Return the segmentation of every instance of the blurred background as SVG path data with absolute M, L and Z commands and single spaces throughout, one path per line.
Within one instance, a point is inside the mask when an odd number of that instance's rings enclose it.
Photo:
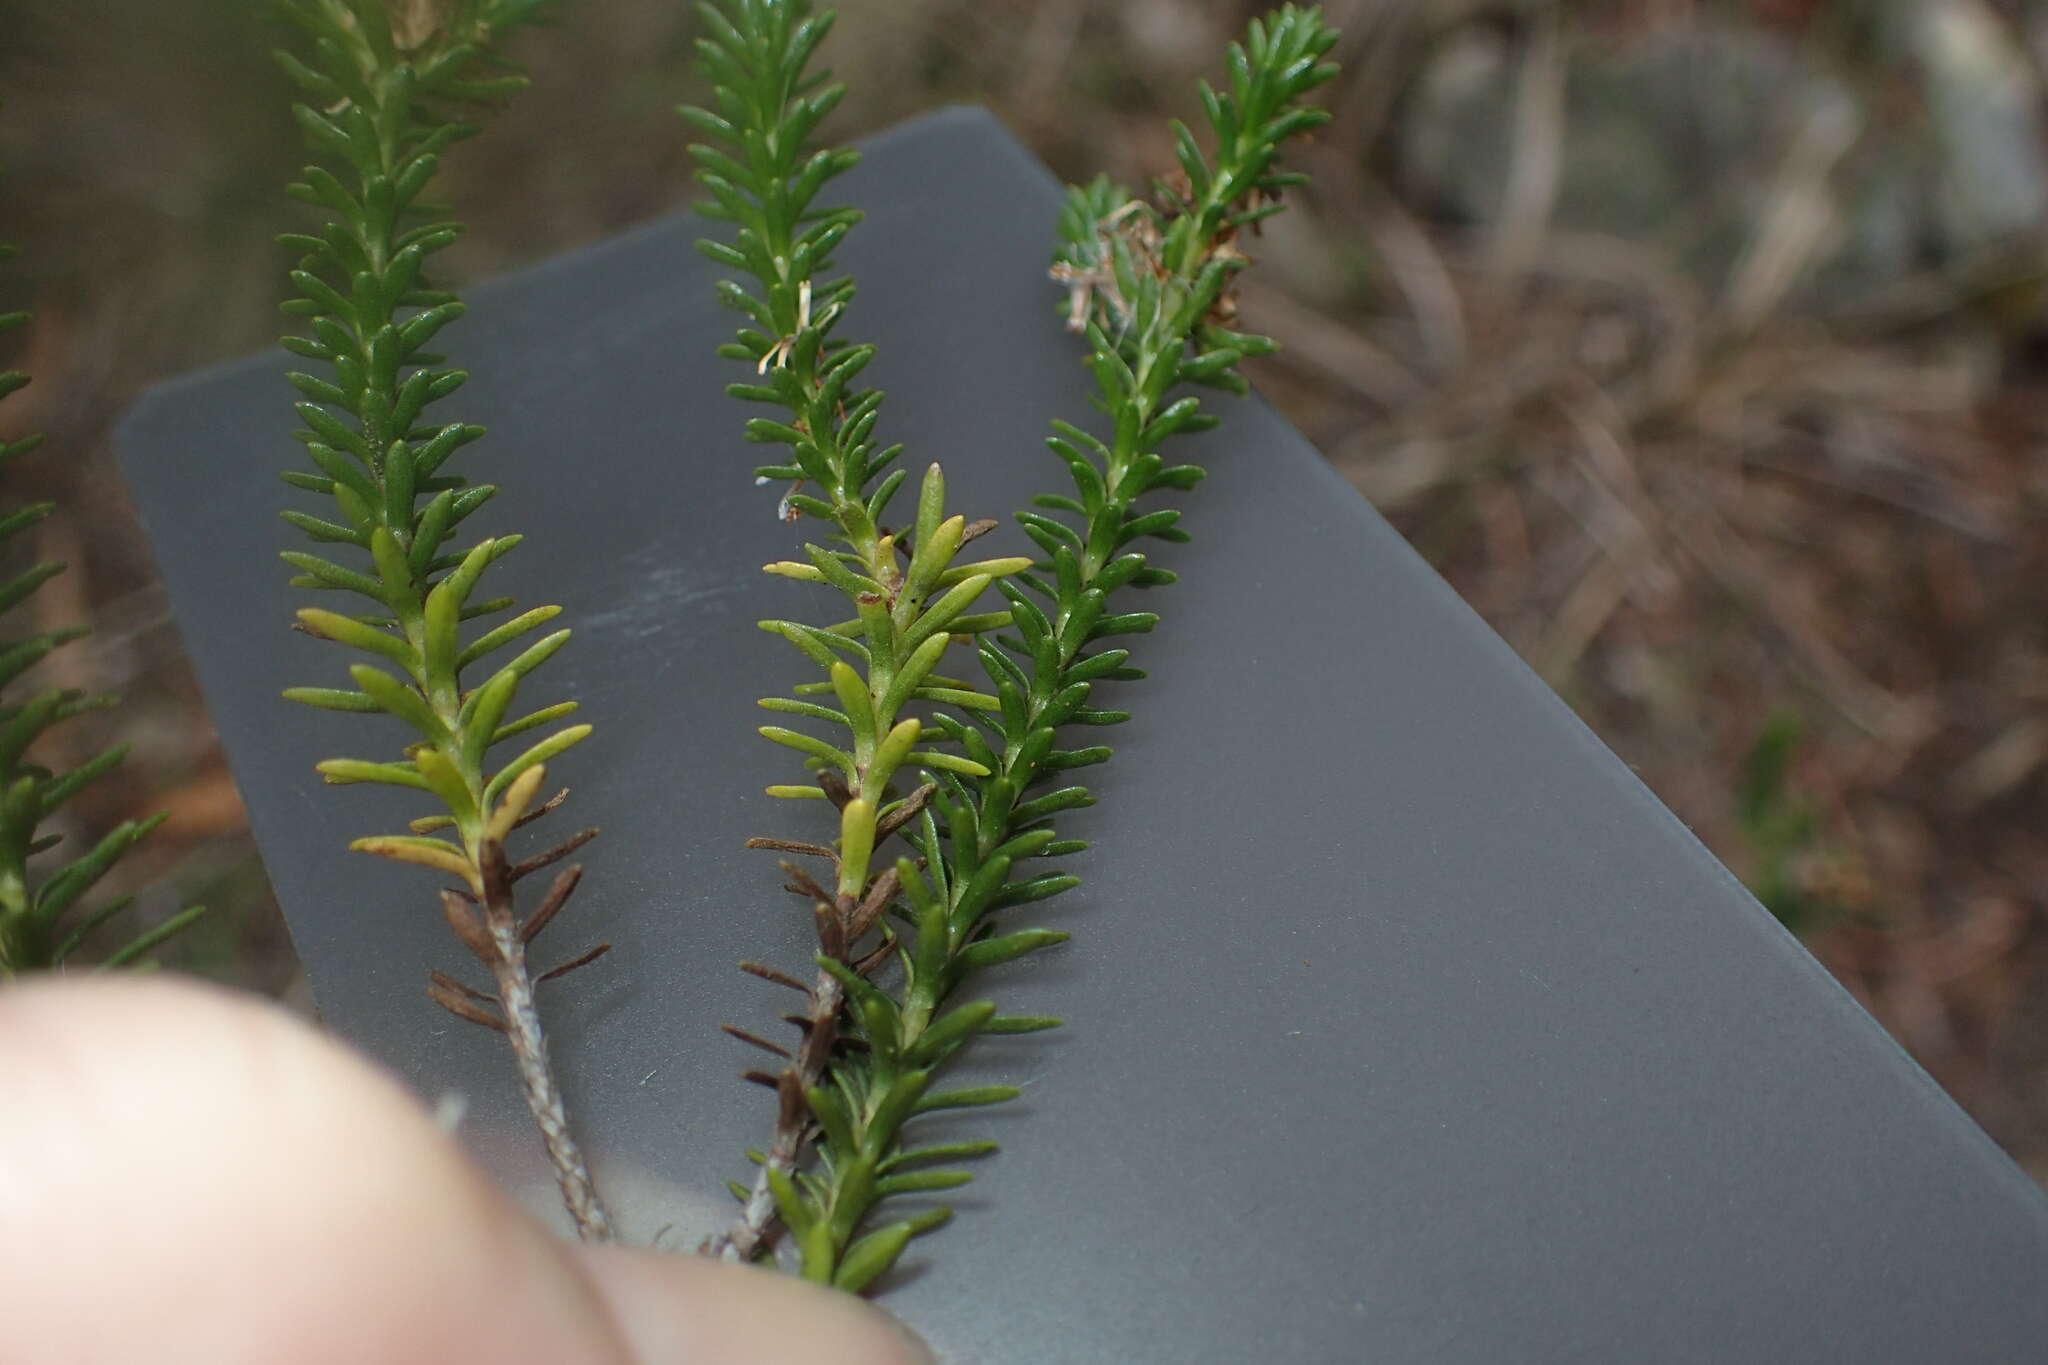
M 1248 323 L 1285 343 L 1258 384 L 1896 1036 L 2040 1180 L 2048 1172 L 2048 144 L 2048 2 L 2000 0 L 1328 0 L 1346 73 L 1327 95 L 1337 119 L 1296 161 L 1316 182 L 1265 236 L 1243 300 Z M 272 343 L 286 255 L 270 238 L 302 221 L 280 190 L 300 162 L 284 84 L 265 55 L 282 37 L 257 0 L 0 0 L 0 232 L 26 251 L 0 278 L 0 305 L 36 310 L 22 355 L 36 383 L 0 413 L 4 433 L 47 431 L 46 451 L 9 471 L 6 501 L 59 500 L 36 549 L 73 567 L 32 600 L 46 627 L 90 619 L 98 632 L 45 665 L 56 682 L 127 694 L 122 711 L 73 723 L 47 761 L 67 763 L 116 738 L 135 746 L 124 773 L 66 809 L 78 834 L 160 808 L 172 819 L 117 875 L 155 917 L 198 899 L 218 908 L 167 960 L 304 1003 L 303 983 L 109 451 L 107 430 L 141 387 Z M 1173 164 L 1164 115 L 1194 113 L 1190 84 L 1261 4 L 1238 0 L 841 0 L 830 61 L 853 88 L 830 133 L 854 138 L 947 101 L 988 103 L 1065 178 L 1106 171 L 1137 184 Z M 521 40 L 536 86 L 452 159 L 446 190 L 473 228 L 443 270 L 457 287 L 641 222 L 691 198 L 675 102 L 698 97 L 689 8 L 677 0 L 568 0 L 559 27 Z

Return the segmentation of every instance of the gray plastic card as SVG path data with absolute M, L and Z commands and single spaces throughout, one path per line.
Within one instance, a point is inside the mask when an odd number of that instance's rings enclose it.
M 1226 426 L 1183 447 L 1213 475 L 1184 500 L 1194 543 L 1155 554 L 1182 579 L 1146 597 L 1165 622 L 1136 646 L 1151 680 L 1104 690 L 1135 714 L 1092 779 L 1101 803 L 1062 826 L 1096 846 L 1070 862 L 1084 887 L 1012 917 L 1073 931 L 1074 941 L 984 978 L 1005 1010 L 1064 1015 L 1066 1030 L 976 1043 L 966 1074 L 1023 1084 L 1022 1102 L 928 1126 L 1004 1144 L 882 1288 L 949 1362 L 1001 1365 L 1119 1362 L 2013 1362 L 2048 1358 L 2048 1201 L 1318 456 L 1263 404 L 1217 398 Z M 561 601 L 577 634 L 530 695 L 579 697 L 597 735 L 555 766 L 575 792 L 557 823 L 602 825 L 582 894 L 539 944 L 541 966 L 608 938 L 610 957 L 542 990 L 555 1053 L 583 1133 L 630 1236 L 687 1249 L 731 1208 L 724 1187 L 766 1137 L 773 1097 L 736 1078 L 754 1059 L 719 1023 L 773 1032 L 787 993 L 734 970 L 742 958 L 806 968 L 809 915 L 747 836 L 823 837 L 818 808 L 760 794 L 791 775 L 791 755 L 757 737 L 755 699 L 808 677 L 809 664 L 755 620 L 831 612 L 826 590 L 759 573 L 806 533 L 779 520 L 713 349 L 731 333 L 692 219 L 680 216 L 480 289 L 449 343 L 477 378 L 447 407 L 491 429 L 459 462 L 506 491 L 479 519 L 529 538 L 493 575 L 524 602 Z M 294 708 L 279 689 L 343 680 L 344 651 L 284 628 L 299 603 L 275 554 L 296 544 L 274 472 L 298 459 L 281 359 L 259 358 L 158 390 L 126 421 L 120 447 L 324 1018 L 428 1095 L 466 1095 L 468 1139 L 505 1183 L 545 1210 L 552 1192 L 500 1040 L 428 1003 L 427 969 L 465 967 L 423 874 L 343 851 L 348 836 L 393 830 L 416 811 L 385 789 L 322 787 L 316 759 L 384 755 L 401 739 L 394 722 Z M 945 466 L 956 510 L 1000 519 L 1066 477 L 1041 444 L 1050 417 L 1088 420 L 1088 381 L 1044 273 L 1058 197 L 1048 174 L 984 113 L 952 110 L 879 139 L 842 191 L 869 212 L 841 255 L 862 289 L 842 334 L 879 342 L 885 437 Z

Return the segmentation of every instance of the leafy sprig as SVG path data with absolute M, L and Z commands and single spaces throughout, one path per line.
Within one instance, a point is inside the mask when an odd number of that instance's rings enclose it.
M 65 836 L 42 833 L 42 825 L 80 791 L 119 766 L 128 746 L 113 746 L 61 774 L 31 760 L 29 751 L 44 734 L 67 719 L 113 706 L 115 699 L 66 688 L 44 688 L 24 696 L 17 686 L 27 672 L 57 648 L 88 633 L 80 626 L 0 637 L 0 726 L 0 981 L 22 972 L 64 966 L 92 932 L 128 909 L 135 898 L 123 895 L 79 914 L 90 889 L 165 817 L 122 821 L 81 854 L 53 867 L 31 869 L 33 855 L 54 848 Z M 101 966 L 148 964 L 148 953 L 204 916 L 205 907 L 191 907 L 136 935 L 102 959 Z M 63 571 L 63 564 L 36 562 L 0 584 L 0 613 L 24 607 L 42 585 Z M 0 513 L 0 543 L 11 541 L 50 516 L 56 505 L 42 501 Z M 43 437 L 33 434 L 0 443 L 0 468 L 39 448 Z M 30 384 L 24 371 L 0 371 L 0 401 Z M 0 335 L 16 332 L 30 321 L 28 312 L 0 313 Z M 13 259 L 15 248 L 0 244 L 0 260 Z
M 1286 7 L 1231 50 L 1231 90 L 1202 92 L 1219 150 L 1213 166 L 1181 127 L 1182 177 L 1150 207 L 1103 181 L 1072 195 L 1059 265 L 1078 329 L 1089 333 L 1101 405 L 1116 427 L 1113 444 L 1061 423 L 1052 447 L 1067 461 L 1077 492 L 1038 501 L 1081 522 L 1023 513 L 1024 528 L 1050 557 L 1035 569 L 990 576 L 1010 602 L 1018 637 L 981 638 L 979 651 L 993 694 L 948 681 L 926 695 L 974 718 L 938 713 L 924 726 L 960 743 L 966 756 L 921 754 L 929 782 L 880 811 L 888 830 L 906 829 L 917 853 L 870 881 L 876 836 L 855 784 L 864 748 L 884 734 L 863 711 L 859 675 L 839 654 L 871 664 L 890 581 L 864 552 L 900 473 L 863 503 L 864 479 L 896 454 L 865 455 L 879 395 L 847 392 L 837 373 L 866 365 L 869 348 L 839 347 L 829 333 L 853 294 L 850 281 L 814 282 L 857 214 L 811 206 L 823 184 L 852 164 L 852 153 L 809 150 L 807 139 L 840 91 L 804 70 L 831 21 L 798 2 L 741 0 L 727 13 L 704 7 L 717 111 L 685 111 L 698 129 L 726 145 L 697 150 L 714 215 L 740 223 L 734 243 L 705 243 L 706 254 L 759 280 L 759 295 L 727 282 L 724 297 L 758 323 L 725 353 L 753 361 L 768 384 L 733 386 L 736 397 L 784 405 L 793 421 L 755 420 L 750 436 L 789 444 L 794 458 L 759 475 L 819 484 L 826 498 L 793 490 L 784 507 L 834 521 L 854 553 L 806 548 L 812 563 L 769 566 L 773 571 L 834 582 L 862 607 L 857 620 L 825 629 L 769 621 L 827 669 L 844 713 L 788 699 L 763 703 L 851 727 L 852 753 L 795 732 L 772 733 L 841 776 L 795 794 L 831 796 L 842 808 L 839 848 L 756 841 L 834 860 L 842 876 L 832 895 L 790 864 L 791 888 L 814 899 L 822 936 L 818 984 L 750 967 L 809 996 L 797 1052 L 733 1030 L 789 1060 L 779 1073 L 753 1073 L 782 1097 L 775 1140 L 724 1248 L 731 1256 L 757 1255 L 778 1215 L 795 1235 L 805 1275 L 858 1290 L 889 1269 L 910 1239 L 948 1216 L 940 1208 L 869 1231 L 871 1213 L 887 1197 L 956 1188 L 971 1176 L 933 1164 L 992 1152 L 982 1140 L 906 1148 L 904 1126 L 919 1112 L 1000 1103 L 1018 1093 L 1009 1085 L 934 1092 L 934 1072 L 976 1034 L 1053 1028 L 1054 1018 L 1000 1017 L 990 1002 L 951 1003 L 973 973 L 1066 939 L 1058 930 L 995 931 L 993 913 L 1067 891 L 1078 879 L 1060 872 L 1021 873 L 1025 861 L 1081 851 L 1052 828 L 1053 816 L 1091 801 L 1077 785 L 1032 795 L 1058 773 L 1107 759 L 1107 747 L 1056 748 L 1061 724 L 1114 724 L 1126 716 L 1086 705 L 1094 681 L 1138 677 L 1124 649 L 1089 650 L 1107 638 L 1150 630 L 1156 616 L 1106 610 L 1113 590 L 1172 581 L 1128 546 L 1143 536 L 1180 540 L 1176 512 L 1137 512 L 1137 498 L 1159 487 L 1191 488 L 1201 470 L 1165 464 L 1154 448 L 1171 435 L 1215 425 L 1192 397 L 1166 401 L 1183 382 L 1245 390 L 1235 363 L 1272 343 L 1230 330 L 1229 281 L 1247 263 L 1236 238 L 1279 207 L 1272 197 L 1297 179 L 1273 167 L 1281 143 L 1328 117 L 1293 104 L 1334 72 L 1319 60 L 1335 40 L 1316 11 Z M 914 542 L 921 554 L 939 532 L 937 471 L 927 478 Z M 854 959 L 848 931 L 873 929 L 882 942 Z M 803 1141 L 816 1136 L 816 1169 L 797 1170 Z M 885 988 L 877 972 L 893 958 L 901 977 Z
M 721 282 L 720 296 L 753 324 L 721 353 L 753 364 L 757 381 L 730 386 L 735 396 L 788 414 L 749 422 L 749 439 L 788 447 L 788 459 L 758 469 L 762 481 L 791 481 L 784 514 L 826 521 L 836 545 L 805 544 L 805 560 L 769 564 L 768 572 L 835 587 L 850 601 L 852 619 L 821 626 L 780 619 L 760 623 L 802 650 L 825 676 L 763 707 L 826 724 L 845 737 L 836 742 L 781 725 L 762 727 L 763 736 L 805 754 L 819 773 L 816 784 L 771 786 L 775 796 L 827 798 L 839 809 L 836 846 L 758 839 L 754 845 L 824 859 L 833 869 L 829 887 L 787 862 L 791 889 L 811 900 L 818 936 L 818 975 L 811 985 L 756 964 L 749 969 L 806 993 L 802 1038 L 794 1051 L 737 1029 L 731 1031 L 785 1059 L 780 1071 L 750 1073 L 779 1092 L 778 1123 L 740 1220 L 721 1244 L 735 1258 L 758 1255 L 777 1216 L 794 1231 L 805 1275 L 857 1290 L 886 1268 L 909 1237 L 944 1211 L 855 1237 L 875 1197 L 957 1181 L 907 1171 L 894 1134 L 908 1113 L 976 1102 L 985 1097 L 931 1091 L 931 1071 L 994 1011 L 979 1005 L 944 1028 L 906 1034 L 887 1020 L 892 1006 L 870 978 L 901 953 L 902 935 L 883 918 L 896 906 L 903 876 L 877 845 L 922 818 L 931 783 L 904 794 L 892 784 L 907 767 L 980 777 L 980 764 L 928 746 L 944 723 L 905 714 L 920 703 L 975 709 L 999 706 L 998 699 L 937 671 L 950 642 L 1007 624 L 1008 614 L 974 609 L 991 584 L 1028 566 L 1028 557 L 961 562 L 962 548 L 991 526 L 946 513 L 944 475 L 935 464 L 923 476 L 911 526 L 894 533 L 883 522 L 907 472 L 888 469 L 902 449 L 876 446 L 881 393 L 856 385 L 875 347 L 844 343 L 833 334 L 854 295 L 850 279 L 828 277 L 832 251 L 861 216 L 850 208 L 816 206 L 822 188 L 856 162 L 854 152 L 810 149 L 807 140 L 843 91 L 806 68 L 833 21 L 804 3 L 738 0 L 724 9 L 700 6 L 709 35 L 698 44 L 716 107 L 682 112 L 711 141 L 693 148 L 714 216 L 737 224 L 732 242 L 704 242 L 705 253 L 755 283 Z M 821 1131 L 831 1152 L 815 1173 L 798 1170 L 805 1141 Z
M 1183 175 L 1158 186 L 1158 204 L 1148 204 L 1104 180 L 1069 192 L 1053 276 L 1070 287 L 1070 317 L 1089 339 L 1096 403 L 1115 433 L 1108 443 L 1064 421 L 1048 443 L 1069 470 L 1074 492 L 1040 497 L 1018 520 L 1048 558 L 1001 583 L 1017 632 L 980 641 L 979 658 L 999 705 L 937 722 L 986 773 L 941 772 L 918 843 L 921 859 L 898 863 L 918 931 L 900 989 L 899 1030 L 907 1036 L 969 1018 L 967 1005 L 942 1013 L 957 988 L 977 970 L 1040 950 L 1068 936 L 1042 928 L 998 932 L 993 914 L 1064 893 L 1080 879 L 1059 871 L 1018 875 L 1023 859 L 1080 853 L 1086 844 L 1059 836 L 1056 817 L 1094 802 L 1084 786 L 1060 783 L 1068 772 L 1108 760 L 1107 745 L 1061 748 L 1060 727 L 1119 725 L 1129 713 L 1090 705 L 1096 682 L 1142 679 L 1125 648 L 1103 642 L 1150 631 L 1159 619 L 1152 612 L 1112 610 L 1115 592 L 1173 582 L 1132 545 L 1146 538 L 1184 542 L 1177 510 L 1139 510 L 1138 500 L 1157 489 L 1190 490 L 1204 475 L 1199 466 L 1166 464 L 1157 447 L 1173 435 L 1210 429 L 1221 420 L 1179 389 L 1192 382 L 1245 393 L 1238 361 L 1274 349 L 1269 339 L 1232 330 L 1231 281 L 1251 261 L 1238 246 L 1240 234 L 1280 209 L 1279 193 L 1302 178 L 1274 166 L 1283 143 L 1326 122 L 1328 114 L 1296 103 L 1336 72 L 1320 60 L 1337 39 L 1314 8 L 1286 7 L 1250 26 L 1244 42 L 1229 47 L 1230 89 L 1199 88 L 1217 148 L 1213 163 L 1184 124 L 1174 125 Z M 1054 1026 L 1055 1019 L 989 1019 L 980 1032 Z M 864 998 L 856 1002 L 889 1024 L 888 1011 Z
M 1047 558 L 1001 586 L 1013 610 L 1018 635 L 982 643 L 979 657 L 1003 705 L 981 726 L 954 735 L 992 776 L 970 782 L 946 780 L 935 802 L 947 833 L 943 862 L 957 886 L 1021 833 L 1048 828 L 1051 815 L 1090 804 L 1085 789 L 1070 786 L 1026 801 L 1025 796 L 1061 772 L 1109 758 L 1107 748 L 1057 749 L 1059 726 L 1120 724 L 1128 715 L 1087 705 L 1094 683 L 1140 679 L 1126 649 L 1094 647 L 1112 637 L 1149 632 L 1159 619 L 1151 612 L 1112 612 L 1111 596 L 1124 587 L 1150 588 L 1175 581 L 1132 545 L 1145 539 L 1185 542 L 1178 510 L 1139 510 L 1140 498 L 1159 489 L 1190 491 L 1205 475 L 1198 465 L 1168 465 L 1157 448 L 1172 436 L 1211 429 L 1222 420 L 1180 389 L 1192 383 L 1246 393 L 1239 362 L 1275 349 L 1271 339 L 1235 330 L 1231 282 L 1252 260 L 1239 247 L 1241 235 L 1284 207 L 1278 195 L 1305 177 L 1275 168 L 1284 143 L 1327 122 L 1328 112 L 1297 103 L 1337 71 L 1321 59 L 1337 39 L 1316 8 L 1289 5 L 1250 25 L 1244 42 L 1229 46 L 1229 89 L 1198 88 L 1217 148 L 1213 162 L 1184 123 L 1173 124 L 1182 173 L 1158 184 L 1155 205 L 1104 179 L 1068 191 L 1052 277 L 1069 287 L 1069 325 L 1088 339 L 1096 405 L 1114 432 L 1108 442 L 1071 423 L 1056 421 L 1048 445 L 1068 469 L 1073 492 L 1041 496 L 1017 518 Z M 954 892 L 954 911 L 971 896 Z
M 517 912 L 514 885 L 569 855 L 595 832 L 586 831 L 515 864 L 504 850 L 512 831 L 556 808 L 562 797 L 539 803 L 545 764 L 589 735 L 588 725 L 556 725 L 577 708 L 567 700 L 520 715 L 513 706 L 522 682 L 566 643 L 566 629 L 539 634 L 561 611 L 546 605 L 515 613 L 512 598 L 481 596 L 482 576 L 521 541 L 513 535 L 455 544 L 461 526 L 497 492 L 452 473 L 449 459 L 484 433 L 479 426 L 430 418 L 428 409 L 460 388 L 468 376 L 428 349 L 464 306 L 424 278 L 428 260 L 456 240 L 462 226 L 422 201 L 447 147 L 477 131 L 463 111 L 508 98 L 526 79 L 494 52 L 496 39 L 547 12 L 551 0 L 289 0 L 283 11 L 310 39 L 310 59 L 280 52 L 279 62 L 309 98 L 293 111 L 316 158 L 289 192 L 323 213 L 320 230 L 280 239 L 302 253 L 284 311 L 306 322 L 310 334 L 285 338 L 286 349 L 323 365 L 322 373 L 292 373 L 303 428 L 296 432 L 315 469 L 287 472 L 287 481 L 332 503 L 322 516 L 293 509 L 283 516 L 334 555 L 286 551 L 296 586 L 362 599 L 351 610 L 301 609 L 298 628 L 369 655 L 349 669 L 354 689 L 295 687 L 286 696 L 326 710 L 389 714 L 417 736 L 398 760 L 329 759 L 318 767 L 331 784 L 378 783 L 426 793 L 441 807 L 403 832 L 355 840 L 353 848 L 449 875 L 461 885 L 441 895 L 449 926 L 493 976 L 496 992 L 480 991 L 435 971 L 428 994 L 449 1011 L 507 1036 L 569 1208 L 585 1238 L 607 1238 L 608 1220 L 569 1130 L 535 1006 L 525 947 L 574 892 L 581 868 L 562 870 L 531 915 Z M 465 673 L 497 655 L 500 660 L 480 683 L 465 686 Z M 602 946 L 539 978 L 561 974 L 603 953 Z M 509 760 L 492 755 L 517 738 Z

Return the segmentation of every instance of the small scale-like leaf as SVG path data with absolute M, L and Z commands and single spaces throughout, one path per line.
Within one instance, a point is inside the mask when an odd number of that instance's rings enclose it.
M 296 614 L 300 627 L 307 633 L 383 655 L 410 672 L 419 668 L 419 657 L 409 642 L 400 636 L 352 617 L 317 608 L 302 608 Z
M 968 1159 L 989 1155 L 999 1150 L 999 1144 L 991 1140 L 965 1140 L 900 1151 L 881 1163 L 880 1170 L 885 1174 L 911 1166 L 940 1161 Z
M 352 760 L 325 760 L 315 766 L 330 784 L 371 783 L 405 786 L 425 790 L 432 789 L 414 766 L 409 765 Z
M 987 1034 L 994 1035 L 1021 1034 L 1044 1031 L 1064 1026 L 1064 1020 L 1050 1016 L 999 1016 L 988 1021 L 982 1031 Z
M 130 965 L 144 959 L 159 946 L 183 933 L 204 918 L 210 912 L 206 906 L 192 906 L 169 917 L 159 924 L 131 939 L 120 948 L 106 957 L 101 964 L 101 969 L 112 969 Z
M 910 1222 L 899 1222 L 861 1237 L 848 1248 L 833 1275 L 833 1286 L 850 1293 L 860 1293 L 892 1267 L 917 1230 Z
M 915 1107 L 917 1113 L 924 1113 L 952 1109 L 992 1106 L 1015 1099 L 1023 1092 L 1018 1086 L 994 1084 L 926 1094 Z
M 457 847 L 442 840 L 412 836 L 379 836 L 354 840 L 349 847 L 353 850 L 426 867 L 468 880 L 473 873 L 468 858 Z
M 382 709 L 411 725 L 430 741 L 445 742 L 449 737 L 448 727 L 417 689 L 404 683 L 378 668 L 365 664 L 351 665 L 350 674 L 362 692 L 372 697 Z
M 324 709 L 351 712 L 375 713 L 383 709 L 374 698 L 366 693 L 322 688 L 289 688 L 281 694 L 287 699 Z
M 580 710 L 580 702 L 566 701 L 546 707 L 499 726 L 489 733 L 486 749 L 518 735 L 540 727 Z M 480 731 L 482 723 L 480 718 L 478 723 Z
M 568 727 L 531 747 L 503 767 L 486 785 L 483 798 L 486 805 L 494 801 L 507 785 L 521 774 L 536 765 L 544 763 L 586 738 L 592 733 L 593 726 L 586 724 Z
M 975 777 L 985 777 L 991 775 L 991 769 L 982 763 L 955 755 L 930 751 L 919 751 L 908 754 L 908 760 L 938 771 L 957 773 Z
M 980 1001 L 957 1007 L 940 1016 L 913 1041 L 906 1052 L 913 1065 L 930 1068 L 948 1057 L 971 1037 L 984 1029 L 997 1012 L 993 1002 Z
M 454 666 L 458 672 L 558 616 L 562 609 L 558 606 L 548 605 L 534 608 L 484 634 L 460 652 Z
M 1032 952 L 1064 942 L 1071 936 L 1068 932 L 1054 930 L 1034 929 L 984 939 L 969 945 L 959 954 L 958 960 L 963 970 L 974 971 L 1008 962 Z
M 815 737 L 777 726 L 758 727 L 758 733 L 775 742 L 808 754 L 851 773 L 855 766 L 849 754 Z
M 785 1172 L 773 1166 L 767 1166 L 765 1171 L 779 1214 L 794 1235 L 801 1239 L 808 1236 L 816 1220 L 814 1215 L 793 1181 Z
M 886 1197 L 915 1193 L 925 1193 L 957 1188 L 971 1182 L 974 1178 L 971 1172 L 954 1169 L 939 1169 L 907 1172 L 901 1175 L 887 1176 L 877 1179 L 876 1188 L 879 1196 Z

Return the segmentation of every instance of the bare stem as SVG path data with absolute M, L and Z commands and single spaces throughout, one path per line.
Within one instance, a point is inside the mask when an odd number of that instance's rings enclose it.
M 598 1195 L 581 1151 L 571 1132 L 562 1095 L 553 1074 L 526 958 L 525 946 L 502 853 L 494 842 L 486 846 L 485 919 L 494 951 L 491 965 L 496 981 L 505 1034 L 515 1056 L 529 1110 L 543 1138 L 564 1201 L 584 1242 L 613 1241 L 610 1219 Z
M 769 1243 L 780 1221 L 770 1182 L 770 1171 L 793 1175 L 800 1164 L 803 1147 L 814 1127 L 805 1092 L 821 1081 L 836 1039 L 838 1018 L 844 1002 L 844 988 L 836 978 L 821 970 L 810 990 L 803 1041 L 792 1061 L 778 1079 L 779 1108 L 772 1139 L 740 1215 L 727 1231 L 709 1240 L 703 1249 L 705 1253 L 731 1262 L 755 1261 Z

